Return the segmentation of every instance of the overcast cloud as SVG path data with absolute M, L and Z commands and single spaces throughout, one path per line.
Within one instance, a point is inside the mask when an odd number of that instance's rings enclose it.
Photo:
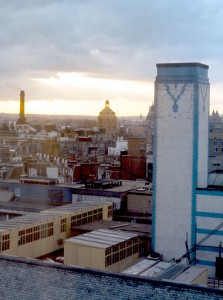
M 171 0 L 62 0 L 55 1 L 45 0 L 14 0 L 5 1 L 1 0 L 0 21 L 0 80 L 1 94 L 0 99 L 15 99 L 16 88 L 24 88 L 36 99 L 44 93 L 44 87 L 30 79 L 35 78 L 48 78 L 52 76 L 56 77 L 58 72 L 79 72 L 91 77 L 139 81 L 154 81 L 156 74 L 156 63 L 189 61 L 205 63 L 210 66 L 209 75 L 210 81 L 221 85 L 223 81 L 222 69 L 223 29 L 223 2 L 219 0 L 189 0 L 185 1 Z

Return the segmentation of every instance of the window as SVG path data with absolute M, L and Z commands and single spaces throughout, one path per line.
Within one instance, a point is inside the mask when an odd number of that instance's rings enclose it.
M 99 210 L 98 208 L 98 218 L 96 219 L 101 220 L 103 217 L 103 212 L 101 207 Z
M 92 222 L 92 211 L 89 211 L 88 214 L 88 222 Z
M 82 218 L 81 223 L 82 224 L 86 224 L 88 221 L 87 214 L 88 216 L 87 211 L 86 213 L 82 213 L 81 218 Z
M 117 252 L 113 254 L 112 259 L 113 264 L 119 261 L 119 252 Z
M 62 219 L 61 220 L 61 232 L 66 232 L 66 218 Z
M 118 262 L 125 259 L 129 256 L 134 255 L 132 254 L 138 253 L 139 249 L 139 238 L 137 237 L 131 239 L 113 246 L 105 250 L 105 267 Z
M 121 242 L 119 246 L 120 250 L 120 260 L 121 260 L 125 259 L 126 255 L 125 247 L 125 243 L 123 242 L 122 244 Z
M 72 216 L 71 219 L 71 227 L 76 226 L 76 217 L 77 219 L 76 215 L 74 216 Z
M 107 255 L 109 256 L 105 257 L 105 267 L 106 267 L 112 264 L 112 256 L 111 255 Z
M 76 217 L 76 226 L 82 225 L 81 224 L 81 214 L 78 214 Z
M 35 226 L 33 229 L 33 241 L 39 240 L 40 238 L 40 226 Z
M 32 242 L 33 240 L 33 228 L 30 228 L 26 229 L 26 243 Z
M 83 214 L 78 214 L 74 216 L 71 217 L 71 227 L 79 226 L 86 223 L 98 220 L 101 220 L 103 217 L 103 209 L 101 208 L 97 209 L 96 209 L 86 212 L 81 213 Z
M 45 238 L 53 235 L 53 222 L 49 222 L 51 223 L 43 224 L 41 226 L 41 230 L 40 234 L 41 238 Z
M 19 237 L 18 246 L 25 244 L 26 241 L 25 236 L 25 230 L 20 230 L 19 233 Z
M 113 213 L 113 206 L 111 205 L 109 206 L 108 207 L 108 218 L 111 217 L 112 217 Z
M 1 241 L 1 251 L 4 251 L 9 249 L 10 247 L 10 235 L 8 234 L 6 234 L 2 236 Z
M 20 230 L 18 235 L 19 235 L 18 247 L 19 246 L 24 245 L 24 244 L 39 240 L 39 239 L 48 237 L 53 235 L 54 233 L 54 226 L 53 222 L 49 222 L 51 223 L 43 224 L 40 226 L 35 226 L 32 228 L 28 228 L 24 230 Z
M 48 226 L 48 236 L 52 236 L 54 233 L 54 231 L 53 222 L 51 222 L 47 224 Z

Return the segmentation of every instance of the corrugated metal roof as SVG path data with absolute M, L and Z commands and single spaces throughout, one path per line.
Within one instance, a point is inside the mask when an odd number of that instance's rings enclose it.
M 41 223 L 46 223 L 58 218 L 63 217 L 62 215 L 49 214 L 33 213 L 29 213 L 26 215 L 24 215 L 7 220 L 1 221 L 0 224 L 0 230 L 1 228 L 3 229 L 7 228 L 10 229 L 19 228 L 23 227 L 34 226 Z
M 172 263 L 162 262 L 158 262 L 157 264 L 148 269 L 144 272 L 141 273 L 140 276 L 151 277 L 159 277 L 158 275 L 165 270 L 170 268 L 173 264 Z
M 144 259 L 142 260 L 136 264 L 125 270 L 123 273 L 133 275 L 140 275 L 140 273 L 144 272 L 144 271 L 158 263 L 160 261 L 152 260 Z
M 72 204 L 68 204 L 49 209 L 43 211 L 44 213 L 49 212 L 69 212 L 80 212 L 84 210 L 86 211 L 94 209 L 98 209 L 96 208 L 101 207 L 104 205 L 108 204 L 112 204 L 112 202 L 105 203 L 101 203 L 92 201 L 82 201 L 84 202 L 79 202 Z
M 84 245 L 107 249 L 105 248 L 107 248 L 126 241 L 130 239 L 138 236 L 137 234 L 118 232 L 120 231 L 104 230 L 97 230 L 91 232 L 74 237 L 67 240 L 65 241 Z

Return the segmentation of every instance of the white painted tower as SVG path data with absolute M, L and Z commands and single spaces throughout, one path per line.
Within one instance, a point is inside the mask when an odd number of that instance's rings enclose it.
M 198 63 L 169 63 L 169 64 L 157 64 L 157 75 L 155 85 L 155 119 L 154 142 L 153 209 L 153 224 L 152 243 L 154 251 L 161 253 L 166 261 L 174 258 L 178 259 L 186 252 L 185 243 L 186 238 L 188 238 L 189 249 L 196 243 L 196 188 L 207 188 L 208 164 L 208 129 L 209 107 L 209 91 L 208 66 Z

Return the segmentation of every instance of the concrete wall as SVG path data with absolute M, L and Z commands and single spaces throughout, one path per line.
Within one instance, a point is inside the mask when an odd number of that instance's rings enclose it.
M 19 182 L 11 181 L 4 181 L 0 182 L 0 188 L 8 189 L 10 191 L 16 194 L 18 194 L 19 192 L 20 197 L 25 201 L 32 203 L 32 202 L 36 202 L 44 204 L 52 204 L 57 205 L 65 203 L 71 203 L 72 201 L 72 195 L 73 189 L 68 187 L 50 185 L 30 184 L 23 184 Z
M 145 195 L 140 194 L 128 193 L 127 205 L 127 209 L 129 212 L 144 213 L 152 213 L 152 195 L 145 194 Z

